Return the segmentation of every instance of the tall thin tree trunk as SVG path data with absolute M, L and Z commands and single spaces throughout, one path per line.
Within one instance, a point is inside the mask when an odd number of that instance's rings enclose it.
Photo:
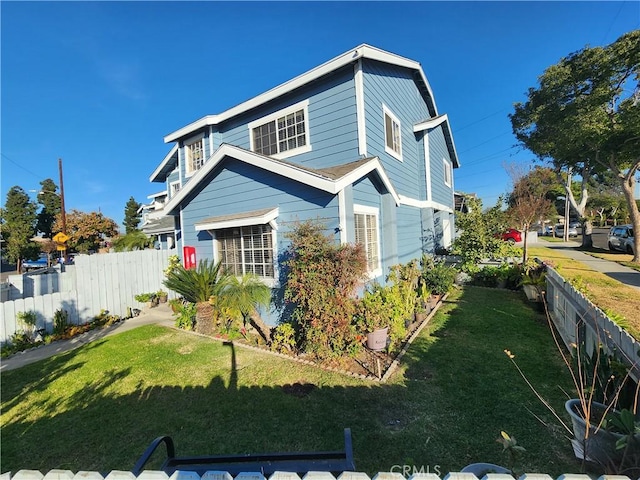
M 195 328 L 196 332 L 200 333 L 204 335 L 213 335 L 214 331 L 214 307 L 208 302 L 200 302 L 196 304 L 196 324 Z
M 268 345 L 271 341 L 271 329 L 264 321 L 256 310 L 255 310 L 249 314 L 249 321 L 251 325 L 255 328 Z

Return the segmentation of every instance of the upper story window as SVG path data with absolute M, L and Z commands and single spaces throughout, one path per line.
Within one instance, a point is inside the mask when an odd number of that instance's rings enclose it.
M 188 176 L 192 175 L 204 165 L 204 138 L 201 137 L 197 140 L 189 143 L 185 143 L 185 174 Z
M 311 150 L 308 128 L 308 101 L 304 101 L 268 116 L 252 122 L 248 125 L 250 133 L 251 150 L 260 154 L 282 158 L 306 152 Z
M 400 120 L 383 104 L 385 135 L 385 151 L 399 160 L 402 161 L 401 128 Z
M 170 198 L 173 198 L 179 191 L 181 187 L 180 181 L 170 182 Z
M 367 260 L 367 270 L 372 277 L 379 276 L 382 272 L 380 262 L 380 250 L 378 222 L 378 209 L 369 207 L 354 205 L 355 243 L 359 243 L 364 246 Z
M 445 159 L 443 159 L 444 179 L 444 183 L 449 187 L 453 186 L 452 185 L 452 167 L 450 162 L 449 162 Z

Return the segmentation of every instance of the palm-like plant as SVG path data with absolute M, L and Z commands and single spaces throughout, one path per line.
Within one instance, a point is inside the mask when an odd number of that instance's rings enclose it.
M 206 259 L 200 261 L 196 269 L 186 269 L 182 266 L 178 266 L 168 273 L 163 285 L 184 297 L 186 301 L 196 304 L 196 328 L 200 333 L 209 334 L 213 332 L 213 316 L 214 312 L 213 305 L 208 301 L 213 297 L 218 297 L 229 283 L 232 277 L 223 270 L 220 262 L 214 263 Z
M 268 307 L 271 299 L 271 289 L 266 285 L 255 274 L 246 274 L 241 277 L 231 276 L 228 282 L 220 294 L 220 303 L 232 317 L 240 319 L 246 324 L 248 322 L 256 329 L 266 342 L 269 342 L 270 336 L 270 329 L 264 322 L 257 311 L 257 307 L 261 306 Z

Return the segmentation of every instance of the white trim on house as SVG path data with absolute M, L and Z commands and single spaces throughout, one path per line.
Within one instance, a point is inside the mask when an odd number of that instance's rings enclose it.
M 164 196 L 167 196 L 167 190 L 164 190 L 153 194 L 147 195 L 148 200 L 149 199 L 153 199 Z
M 250 150 L 255 153 L 253 130 L 270 122 L 276 122 L 276 136 L 278 131 L 277 120 L 282 117 L 303 109 L 304 115 L 305 139 L 304 146 L 280 152 L 279 143 L 282 140 L 277 136 L 276 143 L 279 152 L 270 156 L 277 159 L 282 159 L 308 152 L 312 150 L 310 138 L 308 109 L 309 105 L 309 100 L 307 99 L 251 122 L 247 126 L 249 130 Z
M 330 179 L 317 173 L 306 170 L 289 163 L 283 163 L 268 157 L 228 144 L 222 144 L 199 171 L 195 173 L 187 184 L 183 186 L 176 196 L 169 200 L 165 205 L 163 212 L 170 213 L 178 207 L 181 201 L 193 191 L 210 171 L 227 156 L 231 157 L 257 167 L 333 194 L 337 194 L 341 190 L 372 171 L 376 170 L 384 185 L 394 198 L 397 206 L 400 202 L 399 197 L 384 170 L 378 158 L 374 158 L 337 180 Z
M 274 221 L 279 216 L 279 209 L 275 207 L 272 211 L 258 215 L 250 215 L 239 218 L 217 221 L 204 221 L 195 224 L 195 231 L 201 231 L 218 230 L 245 226 L 270 224 L 273 230 L 277 230 L 277 225 Z
M 449 121 L 447 114 L 442 114 L 425 121 L 415 124 L 413 128 L 414 133 L 432 129 L 442 124 L 445 135 L 449 137 L 450 143 L 450 147 L 448 142 L 449 153 L 452 161 L 455 167 L 459 169 L 460 164 Z
M 400 195 L 400 205 L 412 206 L 418 208 L 431 208 L 437 210 L 453 213 L 454 209 L 450 206 L 429 200 L 428 201 L 424 201 L 416 199 L 402 195 Z
M 402 135 L 402 126 L 400 121 L 396 115 L 383 103 L 383 127 L 385 148 L 385 152 L 389 154 L 393 157 L 402 162 L 403 160 Z M 388 146 L 388 141 L 386 123 L 386 119 L 387 115 L 391 120 L 392 122 L 397 125 L 399 136 L 399 152 Z M 391 143 L 394 144 L 396 139 L 391 139 Z M 392 130 L 395 130 L 394 126 L 392 123 Z
M 348 240 L 347 235 L 347 229 L 346 206 L 345 191 L 343 189 L 338 192 L 338 202 L 339 218 L 340 240 L 340 244 L 346 244 Z
M 425 174 L 426 200 L 431 202 L 432 198 L 432 194 L 431 169 L 430 162 L 429 139 L 428 134 L 425 132 L 423 139 L 424 139 L 424 146 L 425 168 Z
M 208 135 L 209 151 L 210 153 L 213 152 L 214 148 L 214 139 L 213 126 L 209 126 L 209 137 Z
M 362 59 L 360 58 L 354 67 L 354 78 L 355 88 L 356 106 L 357 126 L 358 138 L 359 154 L 367 157 L 366 121 L 364 95 L 364 76 L 362 68 Z
M 154 171 L 149 178 L 149 182 L 154 182 L 156 178 L 160 175 L 161 172 L 177 151 L 180 145 L 175 144 L 164 158 L 158 167 Z
M 377 237 L 376 239 L 377 257 L 377 265 L 374 269 L 367 272 L 371 280 L 382 275 L 382 267 L 381 250 L 382 234 L 381 229 L 379 209 L 375 207 L 367 206 L 358 204 L 354 204 L 354 229 L 355 227 L 355 215 L 367 215 L 375 217 Z M 365 245 L 365 250 L 367 249 L 367 245 Z M 353 240 L 355 243 L 355 236 Z M 366 224 L 365 229 L 366 231 Z
M 452 166 L 450 162 L 445 158 L 442 158 L 443 162 L 444 176 L 443 180 L 445 185 L 451 188 L 452 188 L 453 182 L 453 175 Z
M 362 43 L 357 47 L 346 52 L 264 93 L 216 115 L 208 115 L 185 126 L 163 137 L 166 144 L 175 141 L 194 131 L 210 125 L 216 125 L 228 119 L 264 104 L 269 101 L 281 96 L 351 63 L 363 58 L 371 59 L 417 71 L 420 80 L 424 85 L 433 106 L 434 114 L 438 115 L 434 97 L 431 88 L 421 67 L 420 63 L 380 49 Z

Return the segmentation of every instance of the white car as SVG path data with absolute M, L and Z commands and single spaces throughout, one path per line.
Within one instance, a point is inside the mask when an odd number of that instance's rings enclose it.
M 617 250 L 625 252 L 625 253 L 634 254 L 634 233 L 632 225 L 619 225 L 611 228 L 608 237 L 608 244 L 609 250 Z
M 560 237 L 560 238 L 564 237 L 564 224 L 557 224 L 554 228 L 554 233 L 556 237 Z M 577 237 L 578 233 L 577 228 L 573 227 L 569 224 L 568 232 L 568 236 L 571 237 Z

